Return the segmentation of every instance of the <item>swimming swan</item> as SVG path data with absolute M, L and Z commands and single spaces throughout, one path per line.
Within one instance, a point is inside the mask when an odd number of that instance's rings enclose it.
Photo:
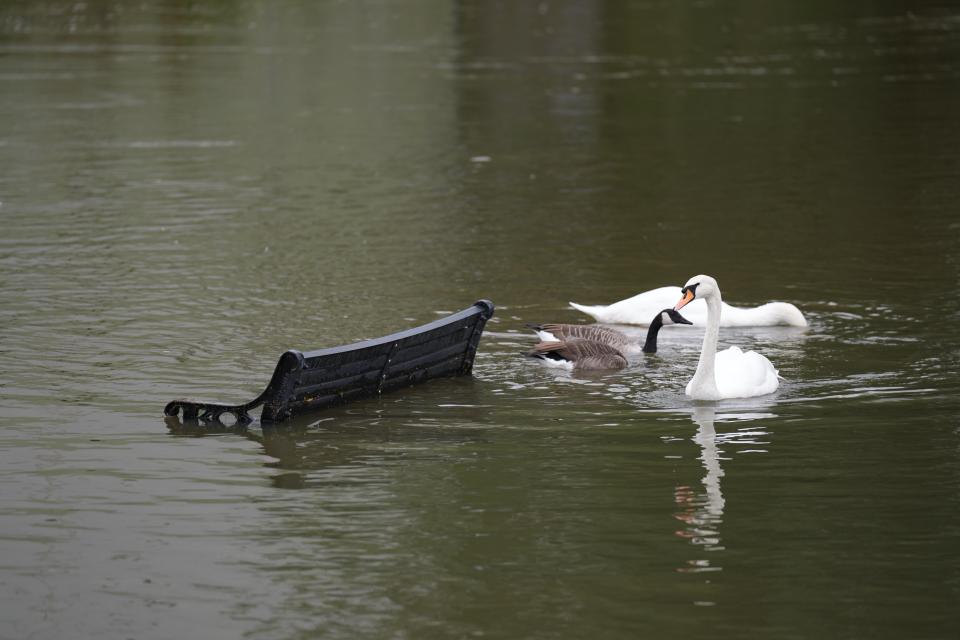
M 754 351 L 743 352 L 736 345 L 718 353 L 717 350 L 722 304 L 721 294 L 716 280 L 710 276 L 700 275 L 691 278 L 681 290 L 682 299 L 675 305 L 675 311 L 684 308 L 694 299 L 704 299 L 707 310 L 707 325 L 700 357 L 696 372 L 686 387 L 686 395 L 696 400 L 718 400 L 728 398 L 745 398 L 773 393 L 779 386 L 778 372 L 766 357 Z
M 664 326 L 675 324 L 693 324 L 673 308 L 666 308 L 656 314 L 650 323 L 645 342 L 642 344 L 621 332 L 612 328 L 596 325 L 556 324 L 529 325 L 544 342 L 559 341 L 576 338 L 602 342 L 614 347 L 625 354 L 646 353 L 657 353 L 657 340 L 660 329 Z
M 642 346 L 620 331 L 595 325 L 548 324 L 529 325 L 541 340 L 528 355 L 542 360 L 545 364 L 579 370 L 622 369 L 628 364 L 624 353 L 657 353 L 657 337 L 662 326 L 673 324 L 692 324 L 674 309 L 664 309 L 651 321 L 645 342 Z
M 569 303 L 572 307 L 594 317 L 597 321 L 618 324 L 629 324 L 646 325 L 658 310 L 670 305 L 682 294 L 679 287 L 659 287 L 609 305 L 588 306 L 572 302 Z M 753 308 L 738 308 L 726 304 L 722 304 L 721 327 L 786 325 L 803 327 L 807 326 L 807 322 L 800 310 L 791 303 L 772 302 Z M 706 321 L 707 314 L 706 305 L 698 300 L 685 309 L 685 314 L 693 323 L 701 324 Z

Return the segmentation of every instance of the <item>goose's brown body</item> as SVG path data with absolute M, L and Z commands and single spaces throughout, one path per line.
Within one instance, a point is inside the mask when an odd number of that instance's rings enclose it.
M 550 333 L 562 342 L 571 339 L 581 339 L 604 343 L 622 352 L 628 351 L 632 348 L 639 351 L 640 345 L 621 332 L 611 328 L 595 325 L 561 324 L 552 323 L 539 325 L 537 329 Z
M 564 361 L 572 363 L 573 368 L 581 370 L 612 370 L 621 369 L 627 366 L 627 359 L 621 352 L 611 345 L 598 341 L 579 338 L 571 338 L 566 340 L 554 342 L 542 342 L 536 345 L 529 354 L 534 357 Z

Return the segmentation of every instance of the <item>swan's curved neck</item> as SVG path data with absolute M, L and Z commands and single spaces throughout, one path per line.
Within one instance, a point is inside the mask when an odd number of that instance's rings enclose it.
M 657 340 L 658 334 L 663 325 L 662 314 L 658 313 L 654 320 L 651 323 L 646 337 L 646 341 L 642 349 L 644 353 L 657 353 Z
M 707 324 L 698 366 L 689 387 L 688 394 L 695 398 L 709 399 L 718 397 L 719 393 L 716 384 L 715 363 L 719 334 L 720 318 L 722 307 L 721 295 L 717 292 L 705 297 L 707 308 Z

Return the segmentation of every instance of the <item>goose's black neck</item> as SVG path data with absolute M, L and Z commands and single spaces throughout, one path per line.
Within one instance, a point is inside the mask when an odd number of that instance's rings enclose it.
M 657 337 L 659 332 L 663 325 L 662 313 L 658 313 L 651 323 L 649 327 L 645 343 L 642 349 L 643 353 L 657 353 Z

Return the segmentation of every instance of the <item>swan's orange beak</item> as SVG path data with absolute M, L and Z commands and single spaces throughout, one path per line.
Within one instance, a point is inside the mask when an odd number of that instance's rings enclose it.
M 674 310 L 678 311 L 684 307 L 695 298 L 695 294 L 693 290 L 685 288 L 683 291 L 683 298 L 675 305 Z

